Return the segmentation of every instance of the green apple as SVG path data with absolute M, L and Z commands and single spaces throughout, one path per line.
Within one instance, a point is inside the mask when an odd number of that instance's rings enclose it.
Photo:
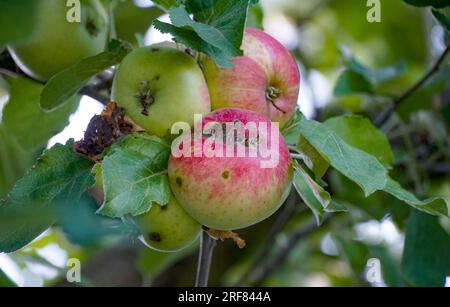
M 192 125 L 194 121 L 194 114 L 207 115 L 211 110 L 211 104 L 207 85 L 202 72 L 196 61 L 184 52 L 180 50 L 162 45 L 157 45 L 137 49 L 131 52 L 122 62 L 119 66 L 113 83 L 112 98 L 119 106 L 124 108 L 128 116 L 148 133 L 165 139 L 170 134 L 173 123 L 184 122 Z
M 32 77 L 39 80 L 46 81 L 55 74 L 76 63 L 82 59 L 88 57 L 95 55 L 101 52 L 105 49 L 108 33 L 108 23 L 107 14 L 101 3 L 97 0 L 81 0 L 80 22 L 69 22 L 68 16 L 73 8 L 66 6 L 66 1 L 56 0 L 30 0 L 38 2 L 37 20 L 33 35 L 28 39 L 10 46 L 9 49 L 15 61 L 23 71 Z
M 149 212 L 140 216 L 136 217 L 136 222 L 141 234 L 140 240 L 147 246 L 158 251 L 167 252 L 172 252 L 180 250 L 187 247 L 197 239 L 201 231 L 201 225 L 187 214 L 177 201 L 173 195 L 168 204 L 164 206 L 153 204 Z

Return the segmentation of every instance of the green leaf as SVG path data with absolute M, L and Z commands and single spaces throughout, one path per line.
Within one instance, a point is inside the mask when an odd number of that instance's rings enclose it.
M 444 286 L 446 281 L 446 276 L 450 269 L 450 237 L 441 227 L 437 218 L 419 212 L 414 210 L 408 221 L 406 231 L 405 244 L 402 263 L 402 269 L 408 283 L 414 286 Z
M 334 92 L 335 96 L 340 96 L 357 93 L 367 93 L 372 94 L 373 92 L 372 86 L 370 82 L 362 75 L 358 73 L 351 70 L 346 69 L 340 76 L 335 87 Z
M 61 131 L 68 123 L 69 117 L 77 108 L 79 101 L 79 97 L 75 97 L 67 101 L 67 104 L 62 108 L 54 112 L 48 113 L 42 111 L 39 105 L 39 99 L 42 89 L 41 85 L 28 79 L 18 77 L 11 80 L 10 98 L 3 111 L 3 122 L 9 132 L 14 135 L 24 149 L 32 151 L 46 146 L 50 138 Z
M 135 134 L 123 138 L 119 143 L 115 144 L 111 150 L 106 156 L 102 164 L 103 180 L 103 184 L 105 196 L 105 201 L 99 213 L 106 216 L 119 218 L 129 215 L 137 216 L 145 213 L 149 211 L 153 202 L 163 205 L 167 204 L 171 194 L 167 174 L 167 165 L 170 154 L 170 147 L 158 139 L 154 137 L 147 136 L 142 134 Z
M 388 248 L 385 245 L 381 244 L 379 245 L 375 245 L 369 246 L 369 250 L 371 254 L 373 254 L 376 258 L 380 260 L 382 274 L 383 280 L 386 285 L 390 287 L 404 287 L 403 276 L 399 268 L 399 264 L 397 262 L 391 254 Z
M 250 8 L 248 14 L 247 22 L 246 26 L 249 27 L 257 28 L 263 30 L 264 26 L 263 27 L 264 15 L 264 11 L 261 5 L 257 4 Z
M 83 246 L 90 246 L 97 243 L 102 239 L 108 236 L 124 234 L 126 233 L 126 228 L 120 219 L 112 219 L 97 215 L 95 213 L 98 209 L 98 205 L 96 200 L 86 195 L 86 192 L 77 204 L 70 203 L 65 206 L 58 222 L 64 233 L 71 243 Z
M 0 45 L 11 43 L 25 39 L 32 35 L 35 26 L 36 14 L 35 14 L 38 3 L 37 1 L 21 0 L 2 0 L 0 4 Z
M 343 212 L 348 210 L 336 202 L 332 201 L 330 194 L 322 187 L 313 180 L 308 174 L 300 165 L 295 166 L 294 179 L 293 183 L 295 188 L 302 199 L 305 203 L 312 211 L 319 226 L 322 224 L 324 219 L 324 214 L 327 212 Z
M 305 163 L 308 168 L 313 171 L 316 180 L 320 179 L 325 175 L 331 165 L 323 157 L 304 137 L 300 136 L 300 140 L 297 146 L 301 156 L 302 156 Z
M 17 285 L 3 272 L 0 268 L 0 287 L 17 287 Z
M 163 9 L 169 9 L 174 6 L 179 5 L 179 4 L 184 2 L 184 0 L 152 0 L 153 3 L 159 7 Z
M 450 32 L 450 18 L 442 12 L 438 10 L 434 9 L 432 9 L 432 13 L 433 15 L 436 19 L 442 26 L 445 30 Z
M 432 6 L 436 8 L 442 8 L 446 7 L 450 5 L 448 1 L 449 0 L 403 0 L 407 3 L 416 6 L 421 7 L 428 6 Z
M 7 198 L 0 207 L 0 215 L 3 219 L 0 224 L 0 252 L 12 252 L 24 247 L 52 225 L 57 220 L 57 209 L 69 202 L 77 202 L 84 191 L 94 183 L 93 175 L 91 174 L 92 162 L 74 153 L 72 149 L 73 140 L 64 145 L 57 144 L 51 149 L 44 152 L 33 168 L 26 173 L 24 177 L 17 182 Z M 11 221 L 9 217 L 17 217 Z
M 361 75 L 373 85 L 378 85 L 396 78 L 402 75 L 406 72 L 406 65 L 404 61 L 401 61 L 394 65 L 386 67 L 375 69 L 371 69 L 365 66 L 361 63 L 355 58 L 350 58 L 347 65 L 350 70 Z
M 121 62 L 124 57 L 132 50 L 128 43 L 121 43 L 117 41 L 113 41 L 110 46 L 109 51 L 103 52 L 95 56 L 84 59 L 70 67 L 57 74 L 50 79 L 46 85 L 40 97 L 40 104 L 43 109 L 47 111 L 51 111 L 60 107 L 68 100 L 78 93 L 92 77 L 105 70 Z
M 385 165 L 392 165 L 394 162 L 394 156 L 388 140 L 386 136 L 372 124 L 370 120 L 361 116 L 351 115 L 347 115 L 345 116 L 337 117 L 327 120 L 324 124 L 331 129 L 348 144 L 364 151 L 376 157 L 379 161 Z
M 321 179 L 325 174 L 329 167 L 329 164 L 317 151 L 305 138 L 301 136 L 301 132 L 299 128 L 302 115 L 298 109 L 291 119 L 286 125 L 282 132 L 283 135 L 287 144 L 291 146 L 296 147 L 304 162 L 309 169 L 313 171 L 316 180 Z
M 386 187 L 382 189 L 388 193 L 418 210 L 425 212 L 432 215 L 441 215 L 449 217 L 447 204 L 445 200 L 441 198 L 431 198 L 424 201 L 421 201 L 411 193 L 401 187 L 399 183 L 390 178 L 389 178 L 387 182 Z
M 32 153 L 23 149 L 18 142 L 12 133 L 8 132 L 4 125 L 0 124 L 0 198 L 4 198 L 19 178 L 21 178 L 26 171 L 32 164 Z
M 378 190 L 383 189 L 387 181 L 387 171 L 379 161 L 374 157 L 361 150 L 348 145 L 339 135 L 325 125 L 318 122 L 303 118 L 300 122 L 300 127 L 302 135 L 334 168 L 359 185 L 364 191 L 367 196 Z
M 224 67 L 232 67 L 231 61 L 233 57 L 241 56 L 242 52 L 240 49 L 242 42 L 247 14 L 250 1 L 246 0 L 229 1 L 227 0 L 201 0 L 197 1 L 190 1 L 188 6 L 195 17 L 196 21 L 192 20 L 188 12 L 185 7 L 172 7 L 169 12 L 172 23 L 172 25 L 158 21 L 154 23 L 155 27 L 163 33 L 169 33 L 173 35 L 177 41 L 193 49 L 208 55 L 215 61 L 217 65 Z

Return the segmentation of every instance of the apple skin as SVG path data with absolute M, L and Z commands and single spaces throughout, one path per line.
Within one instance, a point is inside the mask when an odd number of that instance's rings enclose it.
M 140 240 L 148 247 L 161 252 L 174 252 L 185 248 L 192 244 L 199 236 L 201 232 L 201 225 L 190 216 L 186 212 L 180 205 L 173 195 L 168 204 L 164 206 L 153 204 L 149 212 L 135 218 L 139 229 L 142 234 Z
M 250 110 L 261 114 L 275 122 L 279 122 L 281 128 L 287 123 L 294 113 L 297 104 L 300 86 L 300 73 L 296 61 L 285 47 L 271 36 L 260 30 L 252 28 L 246 28 L 242 48 L 244 55 L 233 59 L 234 68 L 220 68 L 209 58 L 203 58 L 202 63 L 204 74 L 207 81 L 211 97 L 212 109 L 215 110 L 223 108 L 240 108 Z
M 177 122 L 184 122 L 194 125 L 194 114 L 207 115 L 211 110 L 211 104 L 207 85 L 201 70 L 194 59 L 180 50 L 160 44 L 137 49 L 133 51 L 123 60 L 118 69 L 113 83 L 112 98 L 120 106 L 124 108 L 128 116 L 148 133 L 166 139 L 170 133 L 173 124 Z M 151 96 L 151 100 L 144 100 L 150 103 L 145 107 L 138 95 L 144 95 L 148 92 Z
M 66 6 L 66 1 L 56 0 L 33 0 L 38 2 L 37 22 L 34 33 L 31 38 L 23 42 L 18 43 L 8 48 L 15 61 L 24 72 L 33 78 L 44 81 L 49 79 L 57 73 L 67 68 L 85 58 L 96 55 L 105 49 L 108 32 L 108 23 L 107 14 L 101 3 L 97 0 L 82 0 L 81 5 L 81 23 L 69 23 L 66 18 L 67 13 L 70 8 Z
M 168 204 L 163 206 L 153 202 L 151 209 L 146 213 L 132 218 L 132 226 L 136 227 L 141 235 L 139 238 L 143 244 L 152 249 L 163 252 L 174 252 L 185 248 L 192 244 L 199 236 L 201 232 L 201 225 L 190 216 L 186 212 L 180 205 L 172 194 Z M 103 193 L 103 176 L 101 167 L 94 167 L 92 172 L 95 176 L 95 186 L 102 195 Z M 129 224 L 130 220 L 124 219 L 124 224 Z
M 283 138 L 275 126 L 276 133 L 279 140 L 279 162 L 275 168 L 262 168 L 260 163 L 263 159 L 259 153 L 257 157 L 209 157 L 182 156 L 178 158 L 172 154 L 169 160 L 169 179 L 172 191 L 179 202 L 188 213 L 201 224 L 215 230 L 235 230 L 251 226 L 266 219 L 278 210 L 290 192 L 292 180 L 292 169 L 289 151 Z M 220 109 L 207 116 L 200 125 L 204 126 L 211 122 L 226 123 L 240 122 L 245 125 L 249 122 L 266 123 L 270 126 L 274 124 L 260 114 L 242 109 Z M 205 136 L 200 139 L 191 140 L 194 151 L 200 150 L 205 143 Z M 266 138 L 272 143 L 273 137 L 270 132 L 268 134 L 260 133 L 261 139 Z M 234 146 L 243 146 L 236 143 Z M 222 144 L 223 148 L 227 146 Z

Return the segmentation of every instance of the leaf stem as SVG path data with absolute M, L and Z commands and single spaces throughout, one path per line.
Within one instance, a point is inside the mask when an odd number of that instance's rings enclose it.
M 213 254 L 215 246 L 217 245 L 217 241 L 209 235 L 207 231 L 203 230 L 201 239 L 199 255 L 198 262 L 197 273 L 195 287 L 207 287 L 208 285 L 209 278 L 212 259 Z
M 450 51 L 450 47 L 447 47 L 435 63 L 421 79 L 408 89 L 404 93 L 393 100 L 380 114 L 376 116 L 374 122 L 377 127 L 381 127 L 391 116 L 394 112 L 396 108 L 402 104 L 408 98 L 418 90 L 422 88 L 431 77 L 440 70 L 441 66 L 444 62 L 446 57 Z

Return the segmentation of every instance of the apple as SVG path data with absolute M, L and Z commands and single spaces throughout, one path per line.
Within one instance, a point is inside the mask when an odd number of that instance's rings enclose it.
M 242 47 L 244 55 L 233 59 L 234 68 L 219 68 L 210 58 L 204 57 L 202 63 L 204 73 L 209 88 L 213 110 L 224 108 L 241 108 L 260 113 L 275 122 L 279 122 L 282 128 L 294 114 L 298 99 L 300 83 L 300 74 L 296 61 L 282 44 L 269 35 L 259 29 L 247 28 L 245 32 Z
M 183 208 L 195 219 L 203 225 L 212 229 L 225 231 L 241 229 L 255 224 L 271 216 L 282 204 L 290 192 L 292 180 L 292 171 L 291 160 L 288 148 L 277 126 L 268 119 L 257 113 L 241 109 L 223 109 L 212 112 L 194 127 L 204 131 L 199 137 L 192 139 L 192 133 L 184 134 L 174 141 L 168 169 L 170 185 L 175 196 Z M 229 125 L 248 125 L 253 124 L 259 128 L 257 134 L 251 133 L 247 130 L 238 128 L 218 134 L 217 131 Z M 263 150 L 258 150 L 256 154 L 251 155 L 249 150 L 257 148 L 265 143 L 267 147 L 272 149 L 276 163 L 267 163 L 269 155 L 265 155 Z M 219 153 L 228 151 L 233 154 L 227 154 L 220 157 L 220 154 L 212 155 L 210 150 Z M 213 134 L 217 137 L 214 142 L 210 140 Z M 237 154 L 246 151 L 245 155 Z M 188 150 L 184 151 L 185 145 Z
M 66 1 L 56 0 L 32 0 L 38 2 L 37 13 L 37 20 L 34 32 L 31 38 L 13 45 L 9 46 L 10 52 L 15 61 L 22 70 L 30 76 L 36 79 L 44 81 L 49 79 L 57 73 L 87 57 L 95 55 L 103 51 L 106 45 L 108 33 L 108 23 L 107 14 L 101 3 L 97 0 L 81 0 L 81 22 L 68 22 L 67 17 L 68 13 L 71 8 L 66 6 Z
M 124 223 L 133 227 L 136 227 L 140 234 L 139 239 L 148 247 L 155 250 L 165 252 L 172 252 L 180 250 L 187 247 L 195 241 L 201 232 L 201 225 L 190 216 L 186 212 L 180 205 L 172 194 L 168 203 L 163 207 L 156 203 L 153 203 L 150 210 L 146 213 L 136 217 L 123 219 Z M 99 192 L 103 195 L 103 177 L 101 164 L 97 164 L 92 171 L 95 177 L 95 186 Z
M 199 236 L 201 232 L 201 225 L 185 212 L 176 199 L 172 196 L 168 204 L 161 206 L 157 204 L 153 204 L 149 212 L 135 218 L 136 222 L 141 234 L 140 240 L 147 246 L 155 250 L 165 252 L 175 252 L 187 247 L 193 243 Z
M 194 114 L 207 115 L 211 110 L 211 104 L 207 84 L 197 63 L 192 57 L 180 50 L 162 45 L 157 45 L 137 49 L 128 54 L 119 66 L 113 83 L 112 98 L 119 106 L 124 108 L 128 116 L 148 133 L 163 138 L 170 136 L 172 125 L 177 122 L 184 122 L 192 125 L 194 121 Z

